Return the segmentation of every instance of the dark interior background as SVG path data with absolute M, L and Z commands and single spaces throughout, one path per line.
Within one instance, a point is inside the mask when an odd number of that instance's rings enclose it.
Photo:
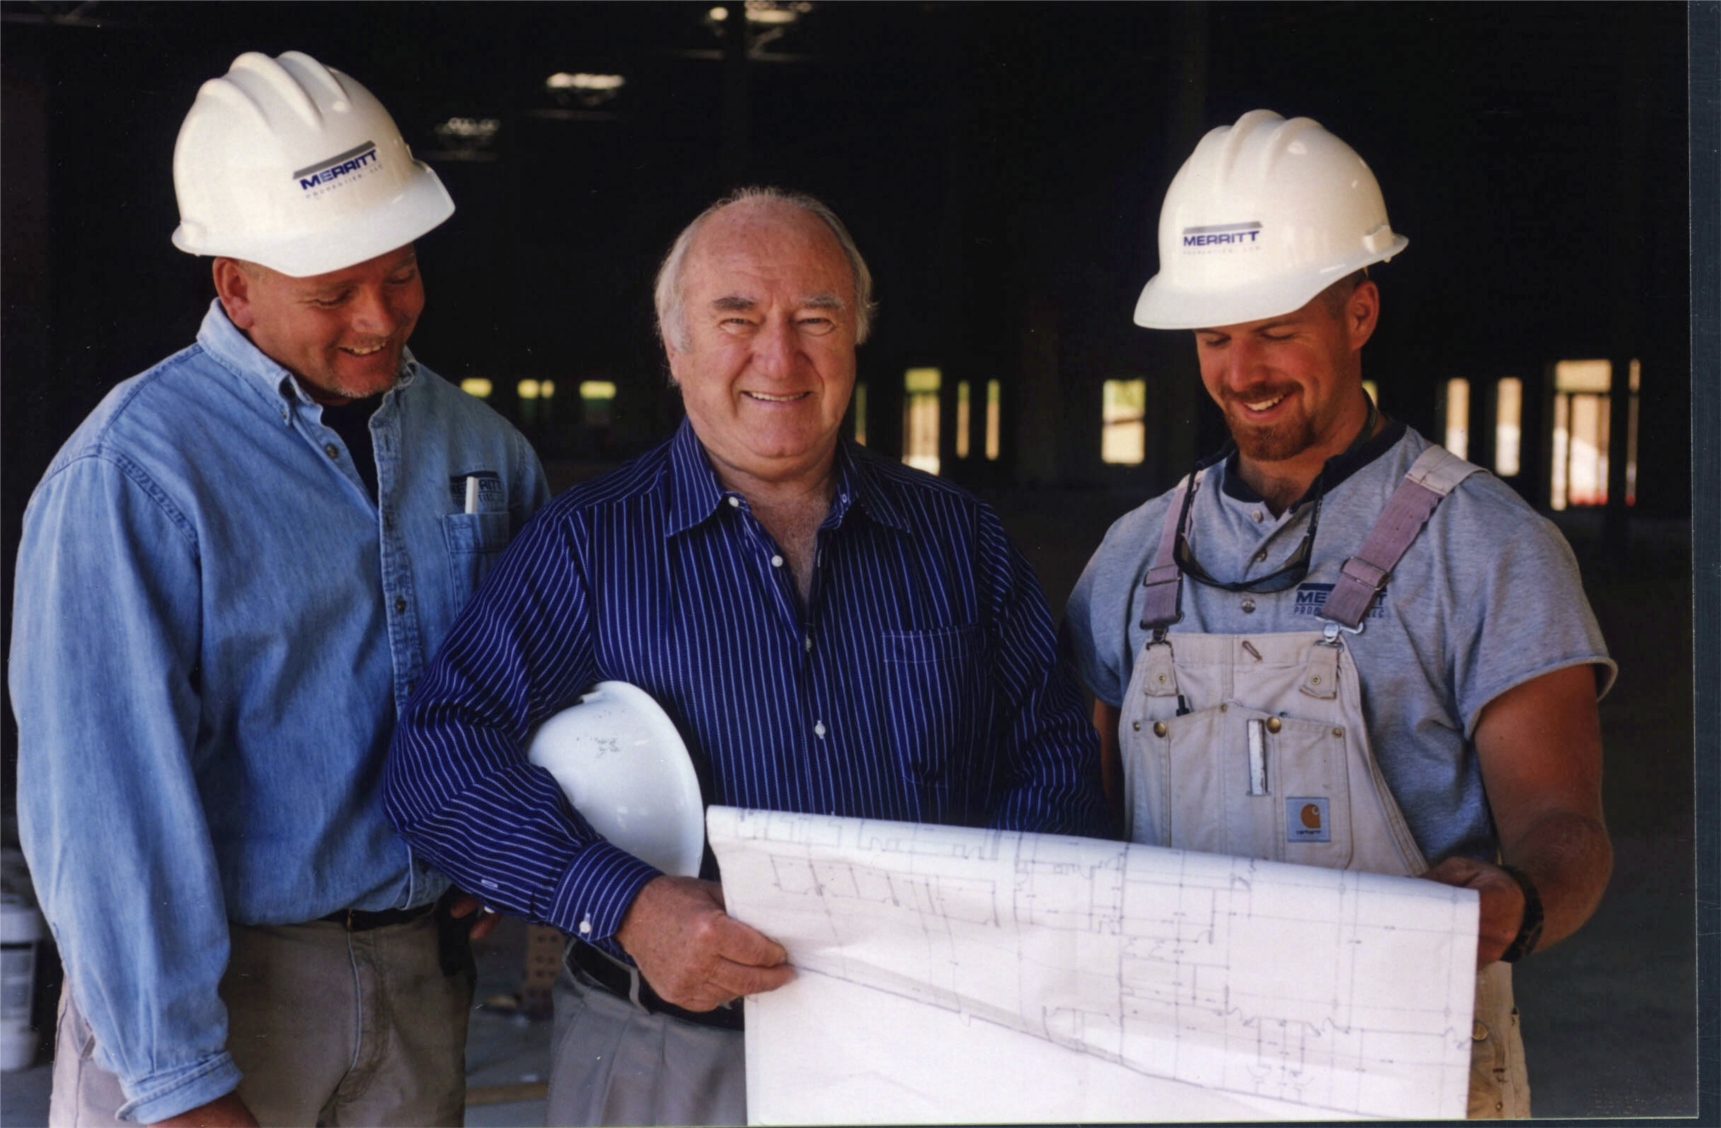
M 245 50 L 303 50 L 369 86 L 455 196 L 457 215 L 419 243 L 430 300 L 412 348 L 447 378 L 490 378 L 493 404 L 523 426 L 560 485 L 612 465 L 667 434 L 681 413 L 651 331 L 650 286 L 657 261 L 683 223 L 737 184 L 772 183 L 820 195 L 846 220 L 874 269 L 883 311 L 860 357 L 869 445 L 900 454 L 906 367 L 941 369 L 941 471 L 991 500 L 1039 570 L 1055 611 L 1109 519 L 1167 485 L 1224 437 L 1222 421 L 1200 392 L 1186 335 L 1143 331 L 1130 322 L 1138 291 L 1157 267 L 1155 231 L 1164 188 L 1202 133 L 1257 107 L 1316 118 L 1368 159 L 1409 250 L 1378 270 L 1384 318 L 1364 362 L 1385 410 L 1438 439 L 1445 381 L 1524 380 L 1523 470 L 1511 484 L 1546 511 L 1552 450 L 1552 363 L 1578 357 L 1642 362 L 1635 504 L 1560 513 L 1622 672 L 1603 708 L 1609 811 L 1620 862 L 1603 911 L 1578 939 L 1526 967 L 1521 987 L 1542 1115 L 1679 1115 L 1696 1106 L 1692 728 L 1692 313 L 1714 338 L 1715 310 L 1690 301 L 1690 99 L 1715 123 L 1714 6 L 1673 3 L 1487 4 L 804 3 L 787 26 L 712 19 L 712 3 L 28 3 L 0 1 L 0 197 L 1 647 L 9 642 L 11 577 L 24 505 L 58 446 L 113 385 L 190 342 L 212 294 L 207 264 L 173 249 L 172 146 L 198 88 Z M 1133 467 L 1100 460 L 1101 386 L 1114 378 L 1146 381 L 1146 459 Z M 956 383 L 1002 386 L 1000 457 L 955 458 Z M 555 72 L 622 74 L 626 85 L 602 103 L 546 89 Z M 618 388 L 608 422 L 583 419 L 574 387 L 595 378 Z M 1472 395 L 1470 459 L 1492 466 L 1492 422 L 1485 396 Z M 15 793 L 16 733 L 8 707 L 0 730 L 7 822 Z M 1714 436 L 1700 431 L 1701 488 L 1713 546 Z M 1688 69 L 1688 20 L 1708 11 L 1706 68 Z M 556 381 L 556 401 L 525 405 L 513 390 L 522 378 Z M 1707 559 L 1696 611 L 1714 626 L 1714 559 Z M 487 144 L 448 133 L 451 119 L 495 123 Z M 1624 398 L 1616 396 L 1614 474 L 1623 476 Z M 1714 675 L 1713 642 L 1698 630 L 1699 667 Z M 1707 742 L 1716 686 L 1699 681 Z M 1713 219 L 1698 264 L 1714 275 Z
M 29 488 L 58 444 L 108 387 L 190 341 L 210 294 L 207 265 L 173 249 L 172 143 L 198 86 L 244 50 L 301 49 L 359 78 L 390 107 L 414 149 L 439 169 L 460 211 L 422 243 L 431 302 L 413 347 L 444 376 L 490 376 L 505 411 L 518 377 L 616 381 L 615 421 L 604 436 L 581 435 L 570 397 L 546 453 L 626 454 L 663 433 L 678 413 L 650 331 L 649 278 L 668 240 L 708 200 L 738 183 L 773 182 L 825 197 L 849 223 L 878 275 L 883 316 L 862 357 L 873 446 L 900 445 L 900 369 L 916 363 L 941 367 L 948 400 L 958 379 L 1001 380 L 1005 390 L 1002 458 L 955 465 L 946 410 L 946 473 L 976 484 L 1159 487 L 1220 436 L 1218 417 L 1195 393 L 1185 340 L 1132 325 L 1133 300 L 1156 267 L 1154 236 L 1162 190 L 1201 132 L 1259 106 L 1315 117 L 1366 156 L 1411 249 L 1380 271 L 1386 313 L 1366 365 L 1389 411 L 1432 430 L 1442 380 L 1515 374 L 1535 385 L 1556 358 L 1640 357 L 1645 371 L 1637 511 L 1676 516 L 1688 511 L 1686 10 L 1683 5 L 823 4 L 737 68 L 704 4 L 6 4 L 4 12 L 6 559 Z M 1150 381 L 1149 458 L 1137 468 L 1099 461 L 1100 384 L 1123 375 Z M 543 87 L 558 70 L 624 74 L 620 95 L 591 109 Z M 435 126 L 457 116 L 500 123 L 488 148 L 455 155 Z M 1546 482 L 1528 448 L 1520 488 L 1545 504 Z M 1536 443 L 1540 398 L 1527 395 L 1527 444 Z
M 1147 497 L 1223 437 L 1218 414 L 1199 393 L 1185 336 L 1139 330 L 1129 318 L 1140 287 L 1156 268 L 1155 227 L 1164 186 L 1203 131 L 1258 106 L 1315 117 L 1367 157 L 1410 249 L 1379 270 L 1385 316 L 1365 363 L 1387 411 L 1434 435 L 1444 380 L 1525 379 L 1524 470 L 1513 482 L 1535 504 L 1546 506 L 1551 362 L 1581 356 L 1643 362 L 1636 505 L 1629 516 L 1616 495 L 1607 527 L 1629 534 L 1628 518 L 1690 516 L 1687 90 L 1687 8 L 1681 4 L 818 4 L 752 50 L 705 4 L 337 4 L 7 3 L 0 4 L 4 85 L 3 474 L 0 550 L 8 592 L 23 506 L 54 450 L 111 386 L 191 341 L 211 293 L 207 264 L 173 249 L 172 145 L 198 87 L 243 51 L 300 49 L 359 78 L 389 106 L 416 152 L 439 169 L 460 210 L 420 245 L 431 299 L 413 348 L 448 378 L 490 377 L 494 404 L 523 423 L 547 460 L 606 465 L 665 435 L 680 412 L 651 332 L 649 286 L 657 260 L 678 228 L 712 198 L 739 183 L 776 183 L 821 195 L 849 222 L 876 273 L 883 314 L 861 357 L 870 444 L 900 452 L 903 368 L 930 364 L 944 371 L 943 473 L 986 491 L 1107 490 Z M 1101 384 L 1120 376 L 1148 382 L 1147 459 L 1123 468 L 1099 460 Z M 955 384 L 1003 386 L 1001 457 L 953 459 Z M 549 74 L 578 71 L 623 74 L 620 93 L 595 106 L 546 89 Z M 618 386 L 609 424 L 585 426 L 573 388 L 595 377 Z M 496 123 L 489 145 L 462 147 L 437 127 L 455 117 Z M 563 395 L 526 415 L 513 390 L 520 378 L 554 379 Z M 1489 464 L 1491 429 L 1473 403 L 1471 459 Z M 9 801 L 16 741 L 7 711 L 4 762 Z
M 1222 437 L 1222 422 L 1198 388 L 1185 335 L 1143 331 L 1130 322 L 1135 296 L 1156 267 L 1155 230 L 1163 188 L 1203 131 L 1259 106 L 1317 118 L 1371 162 L 1408 251 L 1375 272 L 1385 292 L 1383 321 L 1366 361 L 1385 410 L 1436 436 L 1442 386 L 1449 377 L 1525 379 L 1523 471 L 1512 482 L 1536 505 L 1548 503 L 1550 364 L 1561 358 L 1641 359 L 1643 374 L 1635 515 L 1680 519 L 1690 515 L 1687 89 L 1687 8 L 1681 4 L 817 4 L 752 50 L 707 4 L 309 4 L 25 3 L 1 2 L 5 178 L 0 383 L 5 431 L 0 546 L 7 591 L 24 503 L 55 449 L 111 386 L 191 341 L 211 294 L 207 264 L 173 249 L 172 145 L 198 87 L 243 51 L 300 49 L 359 78 L 389 106 L 416 152 L 439 170 L 460 210 L 421 244 L 430 300 L 413 348 L 448 378 L 490 377 L 495 405 L 521 422 L 547 459 L 609 464 L 666 434 L 680 412 L 651 332 L 649 288 L 656 261 L 681 224 L 737 183 L 776 183 L 825 197 L 848 222 L 876 272 L 883 313 L 861 357 L 871 446 L 901 451 L 904 368 L 924 364 L 943 370 L 942 472 L 979 489 L 1158 491 Z M 1147 458 L 1136 467 L 1100 461 L 1101 385 L 1118 377 L 1147 381 Z M 956 383 L 1002 385 L 1001 457 L 953 459 Z M 551 73 L 623 74 L 620 93 L 595 106 L 545 88 Z M 608 424 L 585 426 L 573 389 L 593 377 L 618 387 Z M 496 123 L 489 145 L 462 147 L 437 127 L 455 117 Z M 1482 395 L 1473 396 L 1470 458 L 1490 465 L 1492 431 Z M 562 395 L 523 412 L 513 389 L 522 378 L 554 379 Z M 1617 488 L 1607 527 L 1623 539 L 1628 516 Z M 4 763 L 9 798 L 15 740 L 7 711 Z

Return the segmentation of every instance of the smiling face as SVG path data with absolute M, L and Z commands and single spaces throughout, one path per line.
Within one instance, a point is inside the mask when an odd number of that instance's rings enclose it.
M 721 480 L 734 489 L 753 482 L 782 486 L 818 484 L 829 474 L 839 430 L 855 381 L 854 274 L 834 234 L 815 215 L 784 201 L 754 199 L 729 205 L 703 222 L 689 247 L 680 280 L 680 310 L 685 332 L 667 335 L 665 345 L 672 374 L 681 389 L 686 411 Z
M 1194 331 L 1204 386 L 1221 409 L 1245 463 L 1275 464 L 1281 476 L 1312 479 L 1326 459 L 1343 451 L 1367 420 L 1367 402 L 1361 387 L 1360 351 L 1372 333 L 1378 317 L 1378 291 L 1372 282 L 1363 281 L 1340 300 L 1324 293 L 1290 314 L 1241 324 Z
M 213 269 L 217 291 L 230 319 L 262 352 L 298 376 L 310 396 L 322 403 L 341 403 L 386 392 L 397 381 L 404 349 L 424 305 L 424 292 L 413 247 L 408 245 L 356 265 L 321 275 L 295 278 L 256 264 L 217 257 Z

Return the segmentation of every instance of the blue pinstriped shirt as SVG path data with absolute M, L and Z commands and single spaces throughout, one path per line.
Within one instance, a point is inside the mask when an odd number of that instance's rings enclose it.
M 689 423 L 669 441 L 618 471 L 560 495 L 522 532 L 453 628 L 399 723 L 386 770 L 387 808 L 398 830 L 452 879 L 498 908 L 571 931 L 608 946 L 636 892 L 658 872 L 600 837 L 521 750 L 524 734 L 598 680 L 623 680 L 647 690 L 670 714 L 690 750 L 707 804 L 1096 836 L 1112 833 L 1101 790 L 1096 737 L 1068 670 L 1060 664 L 1044 592 L 991 509 L 956 487 L 844 443 L 836 457 L 837 494 L 818 535 L 811 597 L 804 611 L 778 548 L 740 495 L 722 489 Z

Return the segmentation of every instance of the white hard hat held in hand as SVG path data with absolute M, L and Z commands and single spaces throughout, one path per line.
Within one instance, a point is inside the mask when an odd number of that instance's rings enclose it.
M 171 240 L 191 254 L 230 257 L 256 262 L 289 276 L 305 277 L 342 269 L 410 243 L 448 218 L 455 206 L 433 170 L 415 160 L 386 108 L 360 83 L 302 53 L 291 50 L 274 59 L 253 51 L 238 56 L 225 76 L 205 82 L 183 124 L 175 148 L 173 171 L 181 221 Z
M 526 740 L 529 762 L 546 769 L 561 788 L 569 804 L 612 844 L 671 875 L 697 877 L 700 871 L 704 845 L 704 808 L 696 772 L 686 747 L 669 715 L 642 689 L 620 681 L 604 681 L 585 692 L 577 703 L 544 721 Z
M 1409 244 L 1391 229 L 1378 182 L 1358 153 L 1310 118 L 1285 119 L 1269 110 L 1255 110 L 1206 134 L 1170 184 L 1162 208 L 1158 232 L 1160 268 L 1141 294 L 1133 319 L 1139 326 L 1163 329 L 1190 329 L 1237 324 L 1278 316 L 1300 308 L 1329 285 L 1370 264 L 1390 259 Z

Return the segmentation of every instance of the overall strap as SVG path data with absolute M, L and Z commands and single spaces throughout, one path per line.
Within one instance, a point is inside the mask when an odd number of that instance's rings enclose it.
M 1142 630 L 1159 631 L 1180 620 L 1181 574 L 1175 563 L 1175 547 L 1185 495 L 1198 487 L 1204 468 L 1186 476 L 1172 493 L 1155 557 L 1144 578 L 1143 585 L 1145 589 L 1140 626 Z
M 1324 604 L 1320 616 L 1356 631 L 1392 572 L 1443 498 L 1478 468 L 1437 445 L 1431 445 L 1414 462 L 1371 529 L 1359 551 L 1344 562 L 1338 582 Z

